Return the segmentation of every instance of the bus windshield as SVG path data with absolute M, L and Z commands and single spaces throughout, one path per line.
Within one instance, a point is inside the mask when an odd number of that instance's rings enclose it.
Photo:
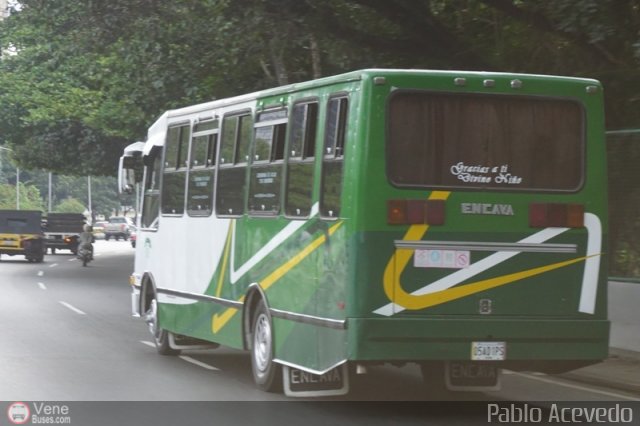
M 582 185 L 584 166 L 584 113 L 580 104 L 571 100 L 551 98 L 401 91 L 391 97 L 388 108 L 387 139 L 388 177 L 393 184 L 400 187 L 418 187 L 473 188 L 525 191 L 578 191 Z

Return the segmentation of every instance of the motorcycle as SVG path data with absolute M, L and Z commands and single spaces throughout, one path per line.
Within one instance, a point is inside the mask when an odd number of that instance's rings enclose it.
M 92 245 L 88 244 L 90 245 L 81 245 L 78 249 L 78 259 L 82 260 L 82 264 L 86 267 L 88 263 L 92 260 L 93 260 L 93 249 Z

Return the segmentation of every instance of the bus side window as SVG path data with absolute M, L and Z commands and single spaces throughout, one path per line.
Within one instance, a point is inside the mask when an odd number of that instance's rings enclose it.
M 279 213 L 280 207 L 282 174 L 287 118 L 287 111 L 283 109 L 260 113 L 257 117 L 250 173 L 248 203 L 249 212 L 255 214 L 267 214 L 274 215 Z
M 348 101 L 347 97 L 336 97 L 330 99 L 328 103 L 324 143 L 322 167 L 322 176 L 320 200 L 320 212 L 322 217 L 331 218 L 336 218 L 340 216 L 344 152 L 347 124 L 347 119 Z
M 145 168 L 144 193 L 141 220 L 141 224 L 143 228 L 157 228 L 157 220 L 160 210 L 159 199 L 160 201 L 160 176 L 162 168 L 162 150 L 158 147 L 154 147 L 148 156 L 144 158 Z
M 168 129 L 165 147 L 165 156 L 162 186 L 161 208 L 163 214 L 176 215 L 180 215 L 184 214 L 186 172 L 190 127 L 189 125 L 173 126 Z
M 218 172 L 216 198 L 216 213 L 220 216 L 241 216 L 244 212 L 244 203 L 246 188 L 246 170 L 248 162 L 248 153 L 253 125 L 251 115 L 247 113 L 242 114 L 235 113 L 226 116 L 223 120 L 220 141 L 220 151 L 218 159 Z
M 285 196 L 285 215 L 293 217 L 308 217 L 311 211 L 314 167 L 314 161 L 318 113 L 318 102 L 313 102 L 295 104 L 292 110 L 290 138 L 288 148 L 289 152 L 287 168 L 287 178 Z
M 210 216 L 213 206 L 213 188 L 215 165 L 215 155 L 217 149 L 218 125 L 218 120 L 209 120 L 211 121 L 200 122 L 194 126 L 190 152 L 187 202 L 187 211 L 190 216 Z

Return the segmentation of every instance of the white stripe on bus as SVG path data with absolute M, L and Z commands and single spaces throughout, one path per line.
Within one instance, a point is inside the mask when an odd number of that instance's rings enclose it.
M 599 271 L 602 234 L 601 222 L 597 216 L 591 213 L 585 213 L 585 224 L 588 234 L 587 256 L 593 256 L 586 260 L 580 300 L 579 311 L 593 314 L 595 310 L 595 303 Z M 471 265 L 467 268 L 459 270 L 441 279 L 427 285 L 411 293 L 417 296 L 446 290 L 491 268 L 521 253 L 517 251 L 499 251 Z M 571 228 L 559 227 L 544 229 L 517 242 L 520 243 L 540 244 L 565 232 Z M 395 303 L 389 303 L 374 311 L 378 315 L 391 316 L 406 309 Z

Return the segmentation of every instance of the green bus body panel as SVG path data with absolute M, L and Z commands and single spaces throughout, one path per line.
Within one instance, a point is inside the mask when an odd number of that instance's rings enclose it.
M 594 360 L 606 358 L 608 351 L 609 323 L 603 320 L 592 320 L 528 319 L 512 318 L 508 320 L 500 319 L 440 318 L 434 317 L 427 319 L 406 318 L 398 319 L 349 319 L 349 350 L 350 358 L 360 360 L 403 360 L 408 361 L 431 360 L 469 360 L 471 353 L 471 341 L 507 341 L 507 360 Z
M 263 92 L 257 98 L 258 109 L 316 97 L 322 104 L 334 93 L 349 93 L 349 121 L 346 140 L 340 220 L 325 220 L 316 215 L 302 222 L 279 215 L 275 217 L 245 216 L 232 220 L 236 237 L 225 242 L 227 259 L 212 277 L 205 295 L 242 303 L 251 284 L 260 284 L 270 309 L 346 322 L 342 330 L 274 316 L 275 356 L 279 361 L 314 371 L 323 371 L 345 360 L 369 361 L 469 359 L 472 341 L 506 341 L 508 360 L 601 360 L 607 356 L 609 327 L 606 304 L 607 203 L 602 90 L 595 80 L 530 75 L 426 71 L 367 70 Z M 586 119 L 584 182 L 576 192 L 534 192 L 448 188 L 397 188 L 389 182 L 386 173 L 386 118 L 389 96 L 401 89 L 446 92 L 567 98 L 581 103 Z M 578 308 L 586 262 L 582 260 L 422 309 L 404 309 L 389 316 L 375 312 L 396 299 L 387 288 L 410 293 L 454 273 L 456 269 L 416 267 L 411 259 L 407 265 L 393 265 L 397 241 L 403 240 L 411 226 L 387 224 L 387 200 L 423 200 L 446 191 L 444 226 L 430 226 L 419 241 L 515 243 L 542 230 L 529 227 L 529 203 L 574 203 L 584 205 L 585 212 L 598 218 L 603 232 L 594 313 L 583 313 Z M 243 310 L 206 302 L 185 305 L 160 304 L 161 326 L 175 332 L 243 349 Z M 576 245 L 575 253 L 521 253 L 456 284 L 454 288 L 585 257 L 589 238 L 586 228 L 570 229 L 544 243 Z M 242 266 L 293 222 L 301 223 L 297 230 L 232 284 L 230 263 Z M 464 215 L 461 204 L 476 203 L 510 205 L 513 215 Z M 312 201 L 318 203 L 320 195 L 321 161 L 315 161 Z M 398 268 L 400 284 L 385 287 L 385 273 Z M 470 250 L 471 265 L 488 258 L 495 252 Z M 324 126 L 317 127 L 316 159 L 321 157 Z M 482 315 L 478 310 L 482 300 L 491 300 L 491 313 Z M 511 89 L 510 82 L 516 78 L 522 82 L 521 88 Z M 454 85 L 455 77 L 465 78 L 465 86 Z M 487 78 L 496 81 L 492 88 L 482 85 Z M 318 119 L 323 123 L 326 112 L 322 105 Z M 596 93 L 587 93 L 586 86 L 597 87 Z M 224 317 L 218 330 L 213 323 Z

